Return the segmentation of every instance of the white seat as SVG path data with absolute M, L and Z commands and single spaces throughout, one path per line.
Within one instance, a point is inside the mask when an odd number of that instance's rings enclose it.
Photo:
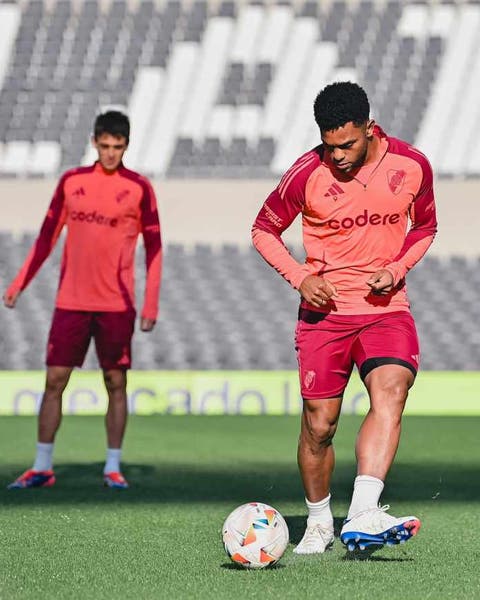
M 4 150 L 2 155 L 0 158 L 0 173 L 8 175 L 15 175 L 20 176 L 26 174 L 28 168 L 31 150 L 31 146 L 30 142 L 24 141 L 12 141 L 5 144 Z
M 59 143 L 54 141 L 41 141 L 34 144 L 31 155 L 28 173 L 32 175 L 37 175 L 46 176 L 55 175 L 59 169 L 61 161 L 61 148 Z

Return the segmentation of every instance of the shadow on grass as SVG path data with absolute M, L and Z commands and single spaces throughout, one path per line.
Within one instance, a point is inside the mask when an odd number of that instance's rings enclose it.
M 232 562 L 227 562 L 220 565 L 220 569 L 221 568 L 225 570 L 245 572 L 258 572 L 259 570 L 272 571 L 285 568 L 285 565 L 278 563 L 271 566 L 265 567 L 262 569 L 251 569 L 243 567 Z
M 390 557 L 383 555 L 379 556 L 374 555 L 374 553 L 384 549 L 384 547 L 376 547 L 378 548 L 367 549 L 363 551 L 356 550 L 351 552 L 347 551 L 346 552 L 342 559 L 343 561 L 358 562 L 362 562 L 366 561 L 373 562 L 385 562 L 390 563 L 411 562 L 415 562 L 413 558 L 409 557 L 404 557 L 396 555 Z
M 295 464 L 290 466 L 264 462 L 253 465 L 227 464 L 215 468 L 196 464 L 161 464 L 155 465 L 125 464 L 124 472 L 131 485 L 129 490 L 112 490 L 103 487 L 102 476 L 103 463 L 79 464 L 58 464 L 55 469 L 57 482 L 53 488 L 28 490 L 6 490 L 6 485 L 22 472 L 17 466 L 1 465 L 0 470 L 0 505 L 6 506 L 36 504 L 101 504 L 106 503 L 141 504 L 215 502 L 231 502 L 235 505 L 252 501 L 262 501 L 276 506 L 279 502 L 302 501 L 303 493 Z M 393 467 L 381 501 L 392 503 L 402 501 L 419 501 L 437 503 L 463 501 L 477 501 L 480 496 L 480 481 L 476 468 L 453 465 L 428 465 L 398 464 Z M 332 490 L 335 501 L 347 503 L 350 498 L 354 476 L 354 464 L 339 463 L 336 467 L 332 484 Z M 292 517 L 292 531 L 300 530 L 304 525 L 300 517 Z M 337 534 L 340 526 L 336 523 Z

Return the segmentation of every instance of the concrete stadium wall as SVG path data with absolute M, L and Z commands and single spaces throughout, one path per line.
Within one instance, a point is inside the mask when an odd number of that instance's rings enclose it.
M 245 246 L 250 245 L 250 231 L 251 225 L 263 201 L 277 182 L 265 180 L 246 181 L 242 180 L 165 180 L 153 182 L 158 198 L 164 244 L 181 243 L 189 245 L 196 243 L 206 243 L 214 245 L 233 243 Z M 437 238 L 430 251 L 432 255 L 441 256 L 459 255 L 468 256 L 480 256 L 480 180 L 459 181 L 455 180 L 443 180 L 436 183 L 436 191 L 439 231 Z M 56 182 L 52 180 L 34 180 L 0 179 L 0 195 L 2 206 L 0 230 L 13 232 L 17 234 L 27 231 L 37 231 L 43 219 Z M 284 235 L 285 242 L 293 244 L 301 244 L 300 220 L 298 219 Z

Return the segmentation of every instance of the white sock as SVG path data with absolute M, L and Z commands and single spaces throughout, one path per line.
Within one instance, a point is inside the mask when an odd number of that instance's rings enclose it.
M 36 455 L 34 463 L 32 469 L 36 471 L 43 471 L 52 469 L 52 459 L 54 447 L 54 443 L 44 443 L 38 442 L 37 445 Z
M 354 489 L 350 506 L 347 517 L 348 520 L 358 513 L 378 506 L 380 496 L 384 487 L 384 482 L 377 478 L 366 475 L 358 475 L 354 482 Z
M 333 516 L 330 507 L 330 502 L 331 496 L 330 494 L 325 498 L 318 502 L 310 502 L 306 497 L 305 499 L 308 510 L 308 514 L 307 525 L 311 526 L 318 523 L 321 523 L 329 526 L 333 524 Z
M 116 449 L 108 448 L 107 450 L 105 467 L 104 468 L 104 474 L 112 472 L 120 472 L 120 464 L 122 449 Z

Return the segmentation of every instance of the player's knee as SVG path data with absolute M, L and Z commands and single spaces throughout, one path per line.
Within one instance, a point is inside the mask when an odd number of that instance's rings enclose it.
M 120 391 L 124 391 L 126 388 L 126 379 L 125 375 L 122 371 L 114 370 L 109 371 L 104 371 L 103 374 L 104 381 L 107 392 L 112 393 Z
M 393 402 L 398 403 L 396 402 L 402 403 L 405 401 L 408 394 L 408 387 L 407 383 L 403 380 L 394 379 L 385 383 L 382 387 L 382 394 Z
M 46 384 L 45 389 L 48 394 L 61 394 L 64 390 L 68 382 L 69 378 L 69 374 L 62 373 L 56 372 L 48 373 L 46 379 Z
M 386 382 L 372 391 L 371 404 L 371 410 L 386 419 L 400 421 L 407 397 L 409 387 L 405 381 L 393 379 Z
M 310 440 L 317 446 L 322 446 L 330 444 L 336 432 L 336 423 L 325 419 L 310 419 L 307 425 L 307 429 Z

